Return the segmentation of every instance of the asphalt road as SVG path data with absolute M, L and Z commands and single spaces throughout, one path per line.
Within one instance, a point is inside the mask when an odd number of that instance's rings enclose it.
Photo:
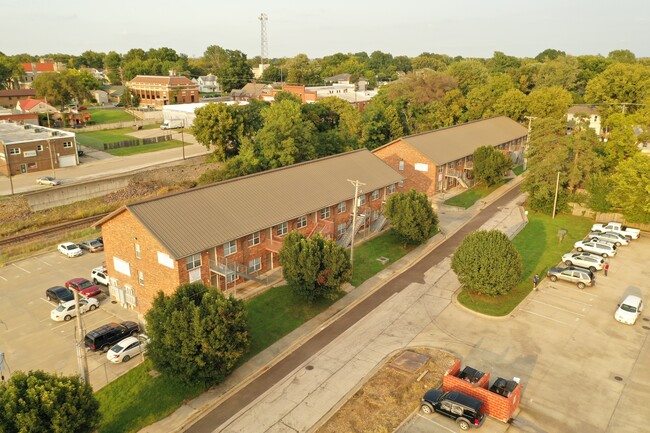
M 425 272 L 451 254 L 460 244 L 467 234 L 479 228 L 497 212 L 500 206 L 505 205 L 521 193 L 518 186 L 490 204 L 458 231 L 440 244 L 431 252 L 425 256 L 406 271 L 398 275 L 299 347 L 294 351 L 209 412 L 185 431 L 191 433 L 210 433 L 235 415 L 315 354 L 393 295 L 414 282 L 424 283 L 423 276 Z

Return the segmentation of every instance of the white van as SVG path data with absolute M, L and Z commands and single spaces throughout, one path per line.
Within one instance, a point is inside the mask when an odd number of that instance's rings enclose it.
M 161 130 L 165 130 L 172 129 L 181 128 L 185 125 L 184 124 L 183 120 L 177 119 L 172 119 L 168 120 L 164 120 L 160 127 Z

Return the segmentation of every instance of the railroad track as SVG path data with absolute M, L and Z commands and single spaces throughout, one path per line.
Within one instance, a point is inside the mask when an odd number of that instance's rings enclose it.
M 35 239 L 52 237 L 58 234 L 64 234 L 76 229 L 87 228 L 107 215 L 109 214 L 107 213 L 72 221 L 45 228 L 37 231 L 7 237 L 0 239 L 0 247 L 13 246 L 30 242 Z

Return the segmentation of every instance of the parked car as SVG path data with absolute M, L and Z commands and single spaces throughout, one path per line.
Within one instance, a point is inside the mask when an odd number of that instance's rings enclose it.
M 579 241 L 574 244 L 574 248 L 579 252 L 587 251 L 592 253 L 597 254 L 603 257 L 614 257 L 617 252 L 617 246 L 608 242 L 600 241 Z
M 623 235 L 618 233 L 612 232 L 597 232 L 595 231 L 588 234 L 587 238 L 593 241 L 604 241 L 609 242 L 614 244 L 618 247 L 622 245 L 626 246 L 630 244 L 630 239 Z
M 56 186 L 61 184 L 61 181 L 52 177 L 41 177 L 36 180 L 37 184 L 44 185 Z
M 64 303 L 52 310 L 50 315 L 52 320 L 59 321 L 68 321 L 77 315 L 75 301 L 71 300 Z M 99 302 L 96 298 L 79 299 L 79 308 L 81 315 L 88 311 L 92 311 L 99 307 Z
M 138 324 L 132 321 L 126 321 L 121 323 L 117 323 L 113 322 L 102 326 L 87 333 L 84 338 L 84 345 L 90 350 L 94 351 L 101 350 L 105 352 L 108 351 L 111 346 L 129 336 L 135 336 L 139 333 L 139 328 Z
M 86 240 L 79 243 L 78 246 L 82 249 L 88 251 L 92 253 L 96 252 L 103 251 L 104 247 L 103 244 L 95 239 L 90 239 L 92 240 Z
M 65 282 L 65 287 L 74 290 L 76 290 L 83 295 L 87 297 L 94 297 L 102 293 L 101 288 L 95 284 L 88 280 L 84 278 L 74 278 Z
M 96 239 L 99 243 L 100 242 L 103 246 L 104 245 L 103 242 L 103 237 L 101 236 Z
M 595 283 L 595 277 L 594 273 L 587 269 L 580 268 L 571 266 L 566 268 L 555 267 L 548 270 L 547 275 L 550 280 L 554 282 L 559 279 L 577 284 L 579 289 L 583 289 L 587 286 L 593 286 Z
M 75 257 L 79 256 L 83 254 L 83 251 L 75 244 L 71 242 L 66 242 L 62 243 L 57 246 L 58 251 L 67 256 L 68 257 Z
M 638 296 L 633 295 L 629 295 L 619 304 L 614 316 L 616 320 L 620 322 L 625 324 L 634 325 L 637 319 L 642 311 L 643 307 L 642 299 Z
M 594 224 L 591 229 L 592 231 L 607 232 L 613 232 L 621 234 L 632 239 L 638 239 L 640 235 L 640 230 L 636 228 L 629 227 L 617 222 L 610 222 L 606 224 Z
M 570 252 L 562 256 L 562 261 L 568 266 L 576 266 L 588 269 L 593 272 L 604 269 L 604 259 L 600 256 L 587 252 L 574 253 Z
M 48 301 L 54 301 L 58 303 L 66 302 L 75 298 L 71 290 L 65 287 L 59 286 L 49 287 L 45 292 L 45 296 Z
M 445 393 L 441 390 L 437 389 L 431 389 L 425 393 L 420 402 L 421 409 L 425 414 L 429 414 L 435 411 L 455 420 L 461 430 L 467 430 L 471 427 L 480 427 L 485 419 L 485 415 L 481 413 L 483 404 L 480 400 L 457 391 L 450 391 Z
M 107 358 L 109 361 L 114 363 L 127 362 L 132 358 L 146 352 L 146 347 L 149 342 L 149 338 L 145 335 L 141 335 L 137 337 L 130 336 L 113 345 L 107 353 Z
M 101 284 L 105 286 L 108 286 L 109 281 L 106 268 L 102 267 L 93 268 L 91 272 L 91 279 L 95 285 L 100 284 Z

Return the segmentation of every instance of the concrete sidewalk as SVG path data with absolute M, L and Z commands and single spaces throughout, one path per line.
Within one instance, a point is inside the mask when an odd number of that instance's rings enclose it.
M 309 361 L 310 369 L 299 368 L 287 376 L 264 395 L 252 408 L 244 410 L 217 430 L 232 431 L 307 431 L 341 401 L 370 372 L 395 350 L 405 347 L 450 303 L 458 284 L 447 260 L 428 271 L 425 277 L 425 284 L 413 284 L 387 301 L 322 350 Z M 502 196 L 520 183 L 521 179 L 517 178 L 502 187 L 485 200 L 466 210 L 450 209 L 438 203 L 438 213 L 442 232 L 429 241 L 362 284 L 326 311 L 283 338 L 238 369 L 223 383 L 184 405 L 169 417 L 142 430 L 144 432 L 164 432 L 184 431 L 189 425 L 286 356 L 315 334 L 373 293 L 387 282 L 430 252 L 441 242 L 461 228 L 487 204 Z M 514 201 L 500 211 L 489 225 L 509 228 L 522 226 L 522 215 Z

